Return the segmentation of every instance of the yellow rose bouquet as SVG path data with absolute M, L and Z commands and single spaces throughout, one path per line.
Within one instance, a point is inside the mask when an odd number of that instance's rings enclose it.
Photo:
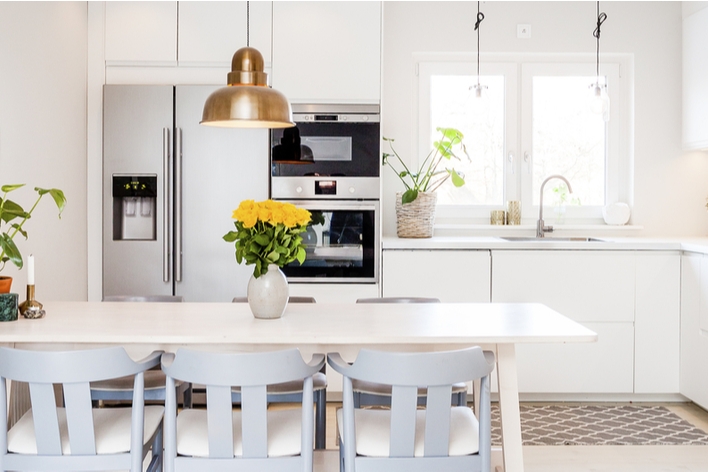
M 291 204 L 269 200 L 258 202 L 251 200 L 243 200 L 233 214 L 236 231 L 229 231 L 223 238 L 226 242 L 235 243 L 235 256 L 238 263 L 254 264 L 254 278 L 267 273 L 269 264 L 274 264 L 281 267 L 296 260 L 302 264 L 306 256 L 305 247 L 302 243 L 303 239 L 300 234 L 305 231 L 307 225 L 311 218 L 310 212 Z

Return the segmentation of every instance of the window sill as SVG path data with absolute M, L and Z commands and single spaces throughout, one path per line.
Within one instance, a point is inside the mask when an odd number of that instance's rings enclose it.
M 474 224 L 456 223 L 443 223 L 434 225 L 434 232 L 435 236 L 471 236 L 475 235 L 492 236 L 498 236 L 511 235 L 520 236 L 524 235 L 533 236 L 536 230 L 536 224 L 508 225 Z M 616 236 L 627 235 L 643 230 L 645 228 L 640 225 L 618 225 L 596 224 L 579 224 L 553 225 L 551 221 L 546 223 L 553 226 L 554 234 L 561 234 L 564 236 L 583 236 L 612 235 Z

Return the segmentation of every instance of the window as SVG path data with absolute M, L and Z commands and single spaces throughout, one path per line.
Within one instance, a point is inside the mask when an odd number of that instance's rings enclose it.
M 463 132 L 470 160 L 454 165 L 465 174 L 466 185 L 458 189 L 444 185 L 438 192 L 438 215 L 444 218 L 483 218 L 488 221 L 490 210 L 504 208 L 507 200 L 522 200 L 522 217 L 532 219 L 537 217 L 541 182 L 550 175 L 559 174 L 567 178 L 573 188 L 573 195 L 568 195 L 561 180 L 550 180 L 544 191 L 544 206 L 555 206 L 563 200 L 566 219 L 578 219 L 586 223 L 593 219 L 601 222 L 601 208 L 608 203 L 629 199 L 628 151 L 621 157 L 620 135 L 623 105 L 621 91 L 628 86 L 620 82 L 620 65 L 629 60 L 620 58 L 615 62 L 601 64 L 601 72 L 607 82 L 611 103 L 608 122 L 589 110 L 590 84 L 595 81 L 593 57 L 573 57 L 574 61 L 542 62 L 546 58 L 526 56 L 514 61 L 482 63 L 480 81 L 486 88 L 486 98 L 480 101 L 473 96 L 472 85 L 476 84 L 476 62 L 472 60 L 422 60 L 418 61 L 419 156 L 426 154 L 436 136 L 436 127 L 454 127 Z

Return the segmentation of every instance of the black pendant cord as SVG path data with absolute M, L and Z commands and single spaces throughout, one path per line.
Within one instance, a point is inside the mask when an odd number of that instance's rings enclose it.
M 607 16 L 604 12 L 600 13 L 599 0 L 597 3 L 597 24 L 596 28 L 593 33 L 593 36 L 597 39 L 596 58 L 596 74 L 599 79 L 599 54 L 600 46 L 601 26 L 607 18 Z
M 250 1 L 246 1 L 247 13 L 247 47 L 250 47 Z
M 476 21 L 474 26 L 474 30 L 477 31 L 477 84 L 479 88 L 480 82 L 480 27 L 479 29 L 481 23 L 485 18 L 484 14 L 480 10 L 480 3 L 478 0 L 478 9 Z

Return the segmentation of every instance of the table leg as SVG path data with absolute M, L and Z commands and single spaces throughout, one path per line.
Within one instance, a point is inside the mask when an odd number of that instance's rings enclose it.
M 502 448 L 505 472 L 524 472 L 523 457 L 519 401 L 518 382 L 514 344 L 498 344 L 497 349 L 497 370 L 502 439 Z

